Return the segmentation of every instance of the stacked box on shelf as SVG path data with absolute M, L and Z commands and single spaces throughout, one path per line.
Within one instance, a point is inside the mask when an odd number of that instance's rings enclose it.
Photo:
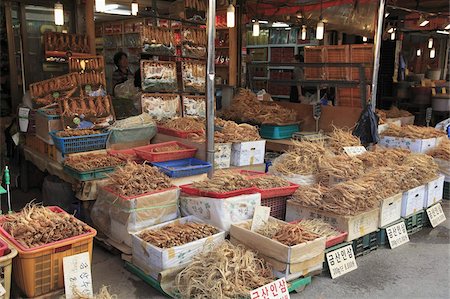
M 304 59 L 305 63 L 320 63 L 325 62 L 324 57 L 324 51 L 323 47 L 320 47 L 308 46 L 304 48 Z M 325 79 L 325 73 L 323 68 L 319 67 L 305 67 L 304 69 L 304 73 L 305 79 Z
M 324 61 L 330 63 L 349 63 L 349 45 L 333 45 L 331 46 L 324 46 Z M 329 80 L 348 80 L 350 76 L 349 69 L 346 67 L 325 67 L 326 77 Z
M 424 206 L 422 207 L 427 208 L 442 200 L 443 199 L 444 185 L 444 181 L 445 177 L 444 175 L 440 175 L 437 179 L 431 181 L 425 185 Z
M 38 109 L 35 116 L 36 126 L 36 136 L 45 142 L 52 145 L 54 144 L 53 140 L 49 134 L 50 132 L 55 131 L 63 130 L 63 126 L 61 120 L 61 116 L 56 114 L 49 114 L 49 109 Z
M 310 207 L 305 206 L 288 199 L 286 209 L 286 221 L 289 222 L 302 219 L 311 219 L 318 218 L 330 224 L 340 230 L 348 233 L 346 241 L 351 241 L 378 230 L 379 218 L 380 213 L 378 208 L 365 212 L 360 213 L 356 215 L 340 215 L 320 210 Z
M 140 233 L 143 231 L 160 229 L 168 225 L 179 224 L 183 224 L 189 222 L 204 223 L 204 221 L 194 216 L 189 216 L 152 226 L 141 231 L 137 232 L 132 235 L 132 256 L 133 264 L 149 275 L 158 280 L 159 272 L 172 268 L 180 267 L 186 265 L 191 261 L 193 257 L 202 252 L 207 248 L 212 249 L 217 245 L 224 241 L 225 237 L 225 231 L 218 229 L 217 233 L 211 236 L 207 237 L 185 244 L 169 248 L 159 248 L 150 243 L 146 242 L 139 237 Z
M 369 64 L 369 66 L 365 67 L 365 77 L 366 81 L 371 81 L 373 73 L 374 49 L 373 44 L 365 44 L 361 45 L 355 44 L 350 46 L 350 62 L 355 63 L 362 63 Z M 351 80 L 360 80 L 359 72 L 359 68 L 351 68 Z
M 427 214 L 425 210 L 421 210 L 409 216 L 404 218 L 403 217 L 408 234 L 409 235 L 411 235 L 423 229 L 428 218 Z
M 338 87 L 336 90 L 336 96 L 337 100 L 336 105 L 339 106 L 343 106 L 361 108 L 362 106 L 361 99 L 361 95 L 360 88 L 358 87 Z M 369 88 L 366 88 L 366 99 L 369 99 L 370 95 L 370 93 Z
M 359 257 L 367 254 L 377 249 L 378 247 L 378 229 L 377 231 L 367 234 L 354 240 L 353 239 L 352 245 L 355 256 L 355 257 Z
M 276 277 L 280 278 L 284 277 L 288 281 L 296 279 L 302 276 L 307 276 L 322 270 L 326 239 L 325 237 L 320 237 L 314 240 L 291 246 L 287 246 L 279 242 L 252 231 L 246 227 L 251 227 L 251 220 L 231 225 L 230 234 L 230 239 L 233 244 L 242 244 L 251 249 L 257 250 L 262 257 L 273 266 L 273 271 Z M 271 221 L 275 221 L 281 224 L 286 223 L 274 218 L 270 218 Z

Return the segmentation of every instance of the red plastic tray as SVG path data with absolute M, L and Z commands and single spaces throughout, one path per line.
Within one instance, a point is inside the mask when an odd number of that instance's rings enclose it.
M 146 161 L 151 162 L 162 162 L 176 160 L 191 158 L 195 156 L 197 149 L 183 144 L 175 141 L 171 142 L 167 142 L 155 144 L 139 147 L 134 149 L 134 151 L 139 158 Z M 173 145 L 177 145 L 184 149 L 174 151 L 164 152 L 152 152 L 152 150 L 161 147 L 170 146 Z
M 241 170 L 238 172 L 242 175 L 252 177 L 256 176 L 265 175 L 265 173 L 264 172 L 254 171 L 245 170 Z
M 182 191 L 183 192 L 190 195 L 199 196 L 222 199 L 241 195 L 258 193 L 257 189 L 253 187 L 226 192 L 221 193 L 208 191 L 199 190 L 199 189 L 192 187 L 192 184 L 188 184 L 186 185 L 181 185 L 180 187 Z
M 125 157 L 129 160 L 132 161 L 134 161 L 138 163 L 143 162 L 137 155 L 132 147 L 131 149 L 115 150 L 107 150 L 107 153 L 113 156 L 119 156 L 120 158 Z
M 348 234 L 348 232 L 345 232 L 335 229 L 340 232 L 340 234 L 336 236 L 332 236 L 327 238 L 326 241 L 326 248 L 328 248 L 344 242 Z M 299 220 L 298 220 L 290 222 L 290 223 L 294 223 L 293 224 L 301 222 L 303 219 Z
M 5 242 L 1 239 L 0 240 L 0 257 L 1 257 L 9 253 L 10 251 L 7 243 Z
M 127 200 L 131 200 L 140 197 L 153 194 L 159 193 L 171 190 L 176 189 L 179 187 L 175 186 L 161 190 L 150 192 L 133 196 L 128 197 L 118 194 L 112 189 L 111 190 L 110 185 L 101 187 L 103 189 L 108 192 L 113 194 L 122 199 Z
M 89 227 L 90 231 L 80 235 L 65 239 L 35 247 L 31 248 L 26 248 L 16 241 L 14 237 L 13 237 L 0 226 L 0 233 L 12 243 L 15 247 L 24 252 L 31 252 L 50 247 L 54 247 L 62 243 L 66 243 L 69 241 L 75 240 L 85 236 L 92 235 L 93 238 L 97 233 L 95 229 Z M 58 213 L 64 213 L 68 214 L 64 210 L 57 206 L 49 206 L 45 207 L 52 211 Z M 6 218 L 6 214 L 5 216 L 0 217 L 0 225 L 4 222 Z
M 168 135 L 181 138 L 186 139 L 188 138 L 190 134 L 202 134 L 205 132 L 201 131 L 180 131 L 163 127 L 161 126 L 157 126 L 158 132 L 159 133 Z
M 299 185 L 290 182 L 290 186 L 284 187 L 279 187 L 267 189 L 262 189 L 256 188 L 257 192 L 261 193 L 261 199 L 265 199 L 278 197 L 289 196 L 293 194 L 299 187 Z

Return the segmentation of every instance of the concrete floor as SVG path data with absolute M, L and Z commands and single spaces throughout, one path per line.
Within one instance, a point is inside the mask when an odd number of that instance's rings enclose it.
M 447 218 L 446 222 L 433 229 L 427 228 L 411 236 L 409 242 L 393 250 L 384 248 L 376 250 L 365 256 L 357 259 L 358 269 L 334 280 L 325 275 L 313 278 L 312 284 L 299 294 L 291 293 L 291 298 L 381 298 L 450 298 L 450 241 L 449 237 L 450 221 L 450 201 L 445 201 L 443 205 Z M 111 292 L 117 294 L 119 298 L 150 298 L 159 299 L 165 297 L 123 268 L 123 263 L 119 256 L 114 256 L 100 248 L 95 248 L 94 252 L 93 269 L 94 286 L 96 290 L 103 285 L 110 286 Z

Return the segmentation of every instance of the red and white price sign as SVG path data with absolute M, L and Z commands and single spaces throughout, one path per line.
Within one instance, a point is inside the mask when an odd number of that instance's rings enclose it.
M 290 299 L 290 297 L 287 284 L 285 278 L 281 278 L 271 283 L 265 285 L 261 287 L 250 292 L 251 298 L 252 299 Z
M 446 217 L 443 211 L 442 207 L 440 203 L 439 203 L 432 206 L 426 210 L 428 217 L 433 228 L 435 227 L 446 220 Z

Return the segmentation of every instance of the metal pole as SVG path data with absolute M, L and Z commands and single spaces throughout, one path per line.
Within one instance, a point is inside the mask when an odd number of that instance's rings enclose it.
M 208 37 L 207 58 L 207 76 L 206 81 L 207 85 L 206 96 L 207 101 L 206 104 L 206 114 L 207 152 L 207 161 L 213 165 L 214 165 L 214 127 L 215 117 L 214 113 L 215 101 L 215 96 L 214 92 L 215 86 L 215 64 L 214 60 L 215 56 L 215 28 L 216 6 L 216 0 L 208 0 L 207 32 Z M 213 174 L 213 166 L 209 174 L 210 178 Z
M 372 96 L 371 103 L 373 108 L 375 109 L 376 105 L 378 78 L 379 67 L 380 57 L 381 45 L 383 29 L 384 18 L 385 0 L 380 0 L 378 12 L 378 18 L 376 34 L 375 39 L 375 45 L 374 64 L 372 80 Z

